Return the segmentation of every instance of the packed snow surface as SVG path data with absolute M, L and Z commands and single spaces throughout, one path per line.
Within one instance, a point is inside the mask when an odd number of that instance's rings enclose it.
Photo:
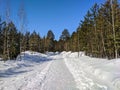
M 78 58 L 78 53 L 66 52 L 59 53 L 59 52 L 54 53 L 50 52 L 48 52 L 45 54 L 34 52 L 27 51 L 23 53 L 22 52 L 21 56 L 18 56 L 17 60 L 11 60 L 4 62 L 5 61 L 0 61 L 0 90 L 120 90 L 120 59 L 114 60 L 109 60 L 103 59 L 93 58 L 86 56 L 85 56 L 83 52 L 80 52 Z

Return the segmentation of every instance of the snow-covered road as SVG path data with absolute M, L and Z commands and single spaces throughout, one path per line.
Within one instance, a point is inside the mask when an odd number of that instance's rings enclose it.
M 1 64 L 2 65 L 0 71 L 0 90 L 79 90 L 76 87 L 75 82 L 72 75 L 67 68 L 62 57 L 63 56 L 55 55 L 54 56 L 50 55 L 46 56 L 37 54 L 37 53 L 33 55 L 28 53 L 29 54 L 26 54 L 23 61 L 19 61 L 13 62 L 9 61 L 5 63 Z
M 85 56 L 83 52 L 80 53 L 80 57 L 78 59 L 78 53 L 67 52 L 57 53 L 49 53 L 43 54 L 35 52 L 33 52 L 25 51 L 25 57 L 23 53 L 22 58 L 22 59 L 23 60 L 19 61 L 19 56 L 17 61 L 11 60 L 13 61 L 8 61 L 4 63 L 3 61 L 0 61 L 0 90 L 120 90 L 120 70 L 119 65 L 120 67 L 120 61 L 119 59 L 110 61 L 105 59 L 92 58 L 87 56 Z
M 41 89 L 42 90 L 78 90 L 76 87 L 74 79 L 72 75 L 69 71 L 64 62 L 64 59 L 60 57 L 63 57 L 59 55 L 55 55 L 57 56 L 53 56 L 53 60 L 50 68 L 46 76 L 46 80 L 45 80 L 43 85 Z

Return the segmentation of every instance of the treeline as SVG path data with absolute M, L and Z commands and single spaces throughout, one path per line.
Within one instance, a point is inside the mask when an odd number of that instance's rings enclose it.
M 73 35 L 70 35 L 69 30 L 65 29 L 63 31 L 61 35 L 59 41 L 55 40 L 55 36 L 51 29 L 49 30 L 46 36 L 42 37 L 37 33 L 35 31 L 31 33 L 30 32 L 26 32 L 22 33 L 22 29 L 18 31 L 13 22 L 7 23 L 4 21 L 0 20 L 0 57 L 4 58 L 5 59 L 11 59 L 16 58 L 16 57 L 20 52 L 28 50 L 35 51 L 43 53 L 47 51 L 51 52 L 60 51 L 58 52 L 67 51 L 74 51 L 72 52 L 80 51 L 84 51 L 86 55 L 93 57 L 104 58 L 113 59 L 111 58 L 116 58 L 120 57 L 120 3 L 117 1 L 119 0 L 106 0 L 105 3 L 100 5 L 96 4 L 90 9 L 84 17 L 84 20 L 80 22 L 80 24 L 76 30 L 76 31 L 71 34 Z M 22 23 L 21 22 L 21 27 L 22 27 Z M 21 17 L 22 19 L 22 15 L 21 13 Z
M 53 44 L 54 40 L 54 36 L 52 32 L 53 31 L 48 31 L 47 37 L 45 37 L 41 38 L 39 34 L 35 32 L 35 31 L 31 33 L 29 32 L 27 32 L 24 34 L 19 31 L 18 31 L 13 22 L 10 22 L 7 26 L 6 22 L 2 22 L 1 20 L 0 25 L 0 57 L 6 60 L 9 59 L 15 59 L 20 52 L 23 52 L 27 50 L 35 51 L 40 52 L 50 51 L 54 51 L 54 42 Z
M 86 55 L 93 57 L 107 58 L 109 59 L 116 58 L 120 57 L 120 2 L 119 4 L 118 0 L 106 0 L 104 4 L 99 5 L 95 4 L 87 13 L 85 16 L 83 21 L 81 21 L 79 26 L 76 31 L 77 32 L 73 32 L 73 33 L 70 40 L 68 40 L 68 43 L 67 42 L 65 43 L 70 44 L 71 45 L 69 50 L 76 51 L 80 50 L 81 51 L 85 51 Z M 70 43 L 71 42 L 73 43 Z
M 67 50 L 66 46 L 65 48 L 64 46 L 64 42 L 65 44 L 66 40 L 70 38 L 70 35 L 67 29 L 64 30 L 60 38 L 60 41 L 55 40 L 55 36 L 53 32 L 51 31 L 53 30 L 49 30 L 46 36 L 42 37 L 41 38 L 40 34 L 35 31 L 34 30 L 31 34 L 29 31 L 24 32 L 26 33 L 21 33 L 19 29 L 18 31 L 14 24 L 15 23 L 11 22 L 7 24 L 6 21 L 2 21 L 0 18 L 0 57 L 4 59 L 4 60 L 11 59 L 15 59 L 21 51 L 22 52 L 27 51 L 27 50 L 40 52 L 43 53 L 47 51 L 51 52 Z
M 0 57 L 4 59 L 5 60 L 12 59 L 16 59 L 16 58 L 20 52 L 23 52 L 28 50 L 33 51 L 42 52 L 40 53 L 45 53 L 46 51 L 53 52 L 59 51 L 68 50 L 67 48 L 67 44 L 65 47 L 64 45 L 66 41 L 66 40 L 70 38 L 70 35 L 67 29 L 66 29 L 63 31 L 59 41 L 55 40 L 55 37 L 52 31 L 53 30 L 49 30 L 46 36 L 42 37 L 41 37 L 39 33 L 36 33 L 36 31 L 34 31 L 31 33 L 28 31 L 24 33 L 22 33 L 18 30 L 17 29 L 14 24 L 15 23 L 11 22 L 8 24 L 6 24 L 5 20 L 3 23 L 1 20 L 0 25 Z

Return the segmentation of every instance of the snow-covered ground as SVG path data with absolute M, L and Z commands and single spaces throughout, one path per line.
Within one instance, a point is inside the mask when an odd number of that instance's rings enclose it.
M 64 62 L 64 60 L 61 55 L 58 55 L 58 53 L 52 53 L 42 54 L 34 52 L 30 52 L 28 51 L 24 53 L 23 53 L 21 57 L 22 57 L 22 60 L 20 60 L 20 56 L 18 56 L 17 61 L 8 61 L 4 63 L 3 61 L 0 61 L 0 90 L 79 90 L 76 88 L 76 84 L 72 75 L 69 71 Z
M 0 90 L 41 90 L 39 89 L 40 87 L 42 82 L 44 81 L 46 73 L 47 73 L 52 62 L 50 57 L 47 57 L 47 55 L 41 54 L 39 53 L 27 52 L 26 51 L 25 56 L 26 57 L 22 56 L 22 60 L 20 62 L 19 58 L 18 61 L 8 61 L 4 63 L 5 62 L 0 62 Z
M 26 52 L 22 54 L 22 60 L 18 60 L 20 59 L 20 56 L 19 55 L 16 61 L 13 60 L 5 62 L 1 61 L 0 62 L 0 90 L 120 90 L 120 70 L 119 65 L 120 67 L 120 61 L 119 59 L 115 60 L 109 60 L 93 58 L 88 57 L 84 55 L 81 51 L 79 59 L 77 53 L 66 52 L 58 53 L 47 52 L 46 54 L 43 54 L 35 52 L 26 51 Z
M 69 53 L 64 52 L 61 54 L 63 54 L 66 65 L 69 69 L 75 79 L 77 86 L 80 90 L 120 90 L 120 59 L 114 60 L 108 60 L 104 59 L 92 58 L 89 57 L 84 55 L 84 53 L 80 53 L 80 57 L 78 59 L 78 53 L 74 53 L 68 52 Z

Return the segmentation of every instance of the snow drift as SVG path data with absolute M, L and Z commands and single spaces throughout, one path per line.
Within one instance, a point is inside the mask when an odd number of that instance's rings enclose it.
M 120 61 L 119 59 L 115 60 L 110 60 L 94 58 L 89 57 L 84 55 L 84 53 L 81 54 L 79 58 L 78 57 L 78 53 L 75 53 L 67 52 L 66 55 L 64 51 L 64 58 L 66 59 L 64 59 L 67 66 L 74 77 L 77 84 L 77 87 L 81 90 L 120 90 L 120 70 L 119 65 L 120 67 Z

